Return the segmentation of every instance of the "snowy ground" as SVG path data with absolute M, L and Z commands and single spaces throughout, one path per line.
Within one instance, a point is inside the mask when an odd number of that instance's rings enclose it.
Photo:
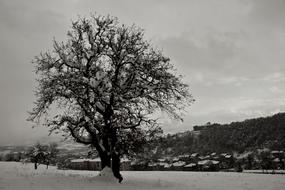
M 32 164 L 24 165 L 20 163 L 10 162 L 0 162 L 0 190 L 90 190 L 112 190 L 163 190 L 244 190 L 285 190 L 285 175 L 258 174 L 213 172 L 214 173 L 200 172 L 138 172 L 130 171 L 122 172 L 124 179 L 123 183 L 120 184 L 105 177 L 98 177 L 98 172 L 90 171 L 57 170 L 53 166 L 46 171 L 45 166 L 40 166 L 38 170 L 34 170 Z

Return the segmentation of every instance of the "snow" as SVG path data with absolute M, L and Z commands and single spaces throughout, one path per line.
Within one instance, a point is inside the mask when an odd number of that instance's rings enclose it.
M 278 158 L 276 158 L 272 161 L 275 162 L 280 162 L 280 159 Z
M 233 156 L 230 155 L 226 155 L 225 158 L 231 158 Z
M 199 165 L 207 165 L 208 164 L 209 165 L 214 164 L 215 165 L 219 163 L 219 161 L 213 160 L 201 160 L 203 161 L 199 161 L 198 164 Z
M 185 165 L 187 163 L 183 161 L 177 161 L 179 162 L 174 162 L 172 165 L 175 167 L 180 167 Z
M 198 165 L 200 165 L 211 164 L 211 161 L 209 160 L 201 160 L 203 161 L 198 161 Z
M 101 170 L 97 176 L 96 175 L 94 179 L 96 179 L 96 181 L 102 181 L 111 183 L 115 183 L 117 182 L 116 178 L 114 178 L 112 171 L 112 169 L 108 167 L 105 167 L 102 171 Z
M 123 171 L 124 181 L 120 184 L 112 178 L 110 168 L 104 169 L 99 177 L 99 172 L 95 171 L 63 170 L 58 170 L 54 167 L 50 167 L 46 170 L 44 165 L 40 165 L 38 170 L 33 170 L 33 164 L 24 164 L 13 162 L 0 162 L 0 190 L 39 190 L 37 189 L 45 190 L 92 190 L 114 190 L 112 189 L 121 190 L 171 190 L 175 189 L 180 190 L 261 190 L 285 190 L 285 175 L 259 174 L 243 173 L 221 172 L 197 172 L 151 171 Z
M 220 161 L 212 160 L 210 161 L 215 165 L 220 163 L 218 162 Z
M 235 158 L 240 159 L 245 159 L 253 153 L 252 151 L 248 151 L 250 152 L 246 152 L 242 154 L 236 155 L 235 154 Z
M 190 164 L 183 166 L 186 167 L 193 167 L 197 165 L 194 163 L 190 163 Z
M 243 170 L 244 173 L 254 173 L 259 174 L 263 173 L 272 174 L 272 173 L 279 174 L 285 174 L 285 170 L 274 170 L 271 169 L 267 170 Z

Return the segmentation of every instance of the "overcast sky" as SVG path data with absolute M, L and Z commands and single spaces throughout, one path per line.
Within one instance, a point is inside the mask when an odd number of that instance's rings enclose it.
M 53 37 L 60 41 L 64 41 L 72 20 L 76 19 L 78 15 L 87 16 L 91 13 L 108 14 L 118 17 L 121 23 L 130 24 L 135 24 L 145 29 L 147 38 L 159 49 L 163 49 L 164 53 L 168 56 L 181 74 L 185 76 L 185 82 L 189 83 L 191 91 L 196 101 L 188 110 L 183 124 L 164 118 L 164 126 L 165 132 L 174 132 L 190 130 L 192 126 L 212 122 L 226 123 L 254 117 L 271 115 L 275 113 L 285 111 L 285 5 L 285 0 L 175 0 L 119 0 L 106 0 L 102 1 L 90 0 L 0 0 L 0 145 L 9 144 L 16 144 L 30 142 L 46 136 L 48 132 L 43 128 L 31 129 L 31 123 L 26 121 L 28 111 L 32 109 L 35 100 L 34 91 L 36 86 L 35 77 L 31 60 L 42 51 L 51 50 Z

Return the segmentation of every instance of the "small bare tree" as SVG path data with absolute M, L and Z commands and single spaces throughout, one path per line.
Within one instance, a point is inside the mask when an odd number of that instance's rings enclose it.
M 41 143 L 38 143 L 29 148 L 28 153 L 27 151 L 27 155 L 31 161 L 32 162 L 34 163 L 34 169 L 36 170 L 41 163 L 42 165 L 45 161 L 48 153 L 48 146 L 40 144 Z
M 165 112 L 177 119 L 181 119 L 181 111 L 194 100 L 188 90 L 188 85 L 183 83 L 180 76 L 176 76 L 174 69 L 168 58 L 159 51 L 153 49 L 149 43 L 144 40 L 144 34 L 143 30 L 135 26 L 120 25 L 115 17 L 91 15 L 91 19 L 81 18 L 72 23 L 72 28 L 68 33 L 68 41 L 60 43 L 54 40 L 53 51 L 41 54 L 35 58 L 36 72 L 39 77 L 38 81 L 37 98 L 34 109 L 30 114 L 29 120 L 39 122 L 44 115 L 49 118 L 44 121 L 52 132 L 56 130 L 62 130 L 71 135 L 77 142 L 94 146 L 98 152 L 102 163 L 102 168 L 112 166 L 113 175 L 121 182 L 122 178 L 120 171 L 120 158 L 128 146 L 135 146 L 132 142 L 140 138 L 151 136 L 160 129 L 157 124 L 157 120 L 153 119 L 153 114 L 159 110 Z M 59 105 L 60 113 L 53 117 L 49 116 L 48 109 L 53 104 Z

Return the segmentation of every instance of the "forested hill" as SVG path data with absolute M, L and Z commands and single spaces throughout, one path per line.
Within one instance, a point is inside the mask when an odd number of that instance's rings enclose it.
M 194 131 L 190 131 L 173 135 L 169 135 L 162 139 L 160 150 L 168 150 L 168 153 L 172 152 L 172 154 L 198 152 L 202 153 L 217 152 L 242 152 L 259 148 L 268 148 L 276 150 L 285 150 L 285 113 L 280 113 L 273 116 L 246 120 L 241 122 L 233 122 L 229 124 L 208 124 L 201 126 L 194 126 Z

